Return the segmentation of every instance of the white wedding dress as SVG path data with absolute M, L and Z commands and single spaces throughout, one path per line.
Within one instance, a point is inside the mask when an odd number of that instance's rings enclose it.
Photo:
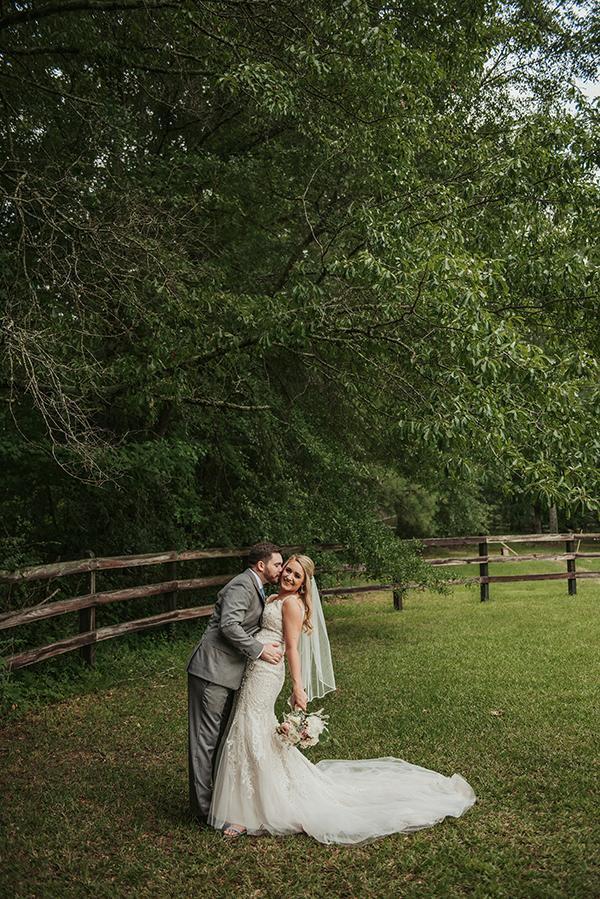
M 268 833 L 278 835 L 304 832 L 323 843 L 354 844 L 395 832 L 409 832 L 435 824 L 447 816 L 459 817 L 475 802 L 475 794 L 467 782 L 458 774 L 448 777 L 396 758 L 357 760 L 325 760 L 313 765 L 298 748 L 283 743 L 274 730 L 278 724 L 273 707 L 284 683 L 284 660 L 275 665 L 259 660 L 248 664 L 238 696 L 234 717 L 222 751 L 216 774 L 209 823 L 217 829 L 228 823 L 242 824 L 250 834 Z M 255 637 L 262 643 L 283 642 L 282 601 L 271 601 L 265 607 L 261 629 Z

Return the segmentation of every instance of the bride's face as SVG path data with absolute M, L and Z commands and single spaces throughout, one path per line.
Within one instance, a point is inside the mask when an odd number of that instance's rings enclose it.
M 297 560 L 291 559 L 284 564 L 280 579 L 280 586 L 285 592 L 296 593 L 301 589 L 305 579 L 305 571 Z

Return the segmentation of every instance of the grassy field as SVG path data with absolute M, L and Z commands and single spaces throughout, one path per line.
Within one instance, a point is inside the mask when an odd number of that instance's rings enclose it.
M 310 751 L 310 758 L 398 756 L 445 773 L 461 772 L 475 788 L 479 802 L 464 817 L 409 836 L 397 835 L 356 848 L 322 846 L 301 835 L 284 839 L 248 838 L 229 844 L 217 833 L 198 830 L 187 816 L 185 661 L 198 631 L 181 628 L 177 641 L 148 648 L 113 644 L 98 647 L 98 671 L 82 674 L 73 697 L 19 715 L 0 729 L 3 843 L 0 866 L 0 895 L 20 897 L 269 897 L 508 897 L 595 897 L 600 895 L 599 838 L 597 830 L 598 667 L 600 583 L 579 582 L 577 597 L 568 598 L 564 581 L 492 585 L 492 601 L 481 605 L 477 588 L 457 588 L 449 595 L 409 594 L 404 613 L 394 612 L 387 594 L 329 603 L 327 611 L 339 690 L 325 701 L 334 741 Z M 497 565 L 505 574 L 524 570 L 523 566 Z

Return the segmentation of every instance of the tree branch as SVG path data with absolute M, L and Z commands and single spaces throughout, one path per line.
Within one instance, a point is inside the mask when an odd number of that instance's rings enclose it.
M 13 25 L 19 25 L 56 15 L 61 15 L 76 12 L 106 12 L 119 11 L 126 12 L 132 10 L 142 9 L 149 11 L 165 8 L 171 8 L 176 9 L 181 7 L 181 3 L 163 0 L 152 3 L 147 0 L 109 0 L 105 2 L 101 0 L 66 0 L 66 2 L 28 9 L 6 15 L 0 18 L 0 29 L 7 28 Z

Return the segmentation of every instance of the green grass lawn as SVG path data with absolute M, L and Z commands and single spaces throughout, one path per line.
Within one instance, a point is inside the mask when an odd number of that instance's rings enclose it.
M 564 581 L 492 585 L 492 601 L 481 605 L 477 588 L 459 588 L 446 596 L 410 593 L 404 613 L 394 612 L 388 594 L 329 603 L 327 611 L 339 690 L 325 700 L 334 740 L 310 751 L 310 758 L 398 756 L 447 774 L 462 773 L 475 789 L 479 802 L 463 817 L 411 835 L 396 835 L 355 848 L 318 845 L 302 835 L 286 838 L 246 838 L 229 844 L 217 833 L 198 830 L 187 816 L 186 703 L 185 661 L 199 629 L 180 627 L 178 640 L 154 645 L 115 642 L 98 647 L 98 670 L 80 675 L 76 696 L 19 714 L 0 729 L 3 835 L 0 895 L 20 897 L 269 897 L 519 897 L 597 897 L 600 893 L 597 820 L 598 667 L 600 583 L 579 582 L 577 597 L 568 598 Z

